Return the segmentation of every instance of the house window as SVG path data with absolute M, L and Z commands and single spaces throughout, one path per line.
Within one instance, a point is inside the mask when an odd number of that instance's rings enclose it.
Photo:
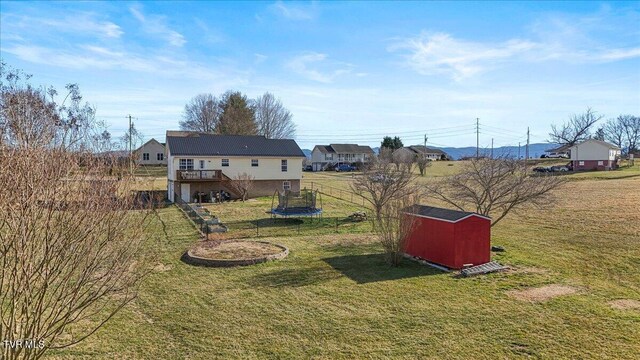
M 584 161 L 579 161 L 579 166 L 584 166 Z
M 282 161 L 281 159 L 281 171 L 283 172 L 287 172 L 287 160 L 283 159 Z
M 200 169 L 204 169 L 205 167 L 205 160 L 199 160 L 199 163 Z
M 164 153 L 157 153 L 157 160 L 159 161 L 163 161 L 164 159 Z
M 603 166 L 604 165 L 603 161 L 598 161 L 598 166 Z
M 149 159 L 149 153 L 143 153 L 143 159 L 144 161 L 148 161 Z
M 193 170 L 194 166 L 193 163 L 193 159 L 181 159 L 180 158 L 179 163 L 180 170 Z
M 258 167 L 259 165 L 259 160 L 257 159 L 251 159 L 251 166 L 254 167 Z
M 222 159 L 222 166 L 224 167 L 228 167 L 229 165 L 229 159 Z
M 291 188 L 291 182 L 289 181 L 283 181 L 283 190 L 290 190 Z
M 325 154 L 325 160 L 333 160 L 333 154 Z

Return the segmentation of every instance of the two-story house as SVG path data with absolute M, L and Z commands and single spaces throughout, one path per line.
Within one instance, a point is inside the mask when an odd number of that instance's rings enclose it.
M 268 139 L 264 136 L 218 135 L 195 132 L 183 132 L 167 131 L 166 141 L 168 164 L 168 197 L 172 202 L 178 197 L 187 202 L 192 202 L 196 198 L 208 200 L 216 192 L 225 191 L 233 197 L 239 196 L 226 184 L 245 172 L 253 177 L 253 187 L 248 196 L 252 197 L 273 195 L 275 191 L 300 191 L 300 184 L 302 176 L 302 161 L 306 157 L 295 141 L 290 139 Z
M 329 145 L 316 145 L 312 151 L 311 160 L 313 171 L 321 171 L 325 170 L 329 167 L 335 165 L 345 163 L 349 164 L 354 163 L 368 163 L 374 155 L 374 153 L 371 147 L 354 144 L 331 144 Z
M 137 164 L 142 165 L 167 165 L 167 160 L 165 156 L 165 144 L 161 143 L 153 138 L 144 144 L 139 148 L 135 150 L 134 154 L 134 158 Z

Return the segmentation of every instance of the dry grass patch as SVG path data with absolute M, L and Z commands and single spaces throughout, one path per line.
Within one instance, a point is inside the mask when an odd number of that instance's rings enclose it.
M 555 284 L 535 288 L 531 288 L 523 290 L 513 290 L 508 292 L 508 295 L 514 298 L 522 301 L 539 302 L 543 302 L 556 297 L 573 294 L 577 292 L 576 288 L 570 286 Z
M 191 250 L 191 254 L 198 257 L 218 260 L 253 259 L 278 254 L 284 250 L 280 247 L 270 243 L 251 241 L 202 241 Z
M 640 301 L 631 299 L 619 299 L 617 300 L 613 300 L 608 303 L 612 308 L 621 310 L 634 309 L 640 309 Z

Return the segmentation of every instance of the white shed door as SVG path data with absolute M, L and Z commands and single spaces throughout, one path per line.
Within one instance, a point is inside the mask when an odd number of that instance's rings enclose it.
M 186 183 L 182 183 L 181 185 L 180 183 L 181 192 L 181 196 L 182 200 L 186 202 L 190 202 L 190 184 Z

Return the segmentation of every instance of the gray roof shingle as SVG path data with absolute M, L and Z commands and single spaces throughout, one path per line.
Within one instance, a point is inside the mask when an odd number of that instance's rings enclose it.
M 167 145 L 171 155 L 180 156 L 263 156 L 286 157 L 306 157 L 295 141 L 291 139 L 268 139 L 263 136 L 231 135 L 218 135 L 194 132 L 187 134 L 182 133 L 177 136 L 172 136 L 168 130 L 166 139 Z
M 340 153 L 361 154 L 361 153 L 368 154 L 372 154 L 374 153 L 370 146 L 366 146 L 354 144 L 331 144 L 329 145 L 316 145 L 319 151 L 323 153 Z
M 414 205 L 406 209 L 406 212 L 423 216 L 455 222 L 471 215 L 475 215 L 483 218 L 487 217 L 472 212 L 468 212 L 448 209 L 422 205 Z

